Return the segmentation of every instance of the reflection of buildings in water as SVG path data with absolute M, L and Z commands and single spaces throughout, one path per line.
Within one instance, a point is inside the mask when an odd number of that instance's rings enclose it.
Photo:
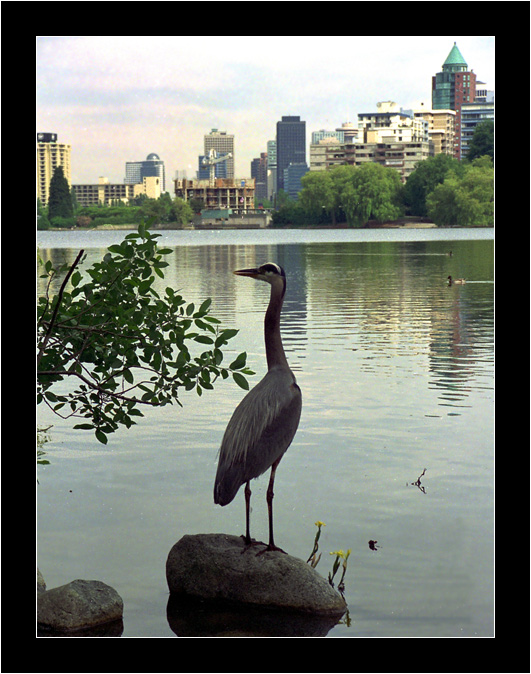
M 312 330 L 311 340 L 324 350 L 344 344 L 344 349 L 358 351 L 357 365 L 363 370 L 391 377 L 396 373 L 396 356 L 413 358 L 411 371 L 427 372 L 428 386 L 440 390 L 440 400 L 453 402 L 469 395 L 470 390 L 481 387 L 481 380 L 486 374 L 485 356 L 492 353 L 492 301 L 487 298 L 477 304 L 473 298 L 466 301 L 456 296 L 454 305 L 446 285 L 433 279 L 434 273 L 421 274 L 406 260 L 403 265 L 393 256 L 365 256 L 359 253 L 363 247 L 357 246 L 355 257 L 339 250 L 336 254 L 323 256 L 314 248 L 307 261 L 309 323 Z
M 468 397 L 471 391 L 483 388 L 492 388 L 493 350 L 493 306 L 492 301 L 485 302 L 477 289 L 475 294 L 451 296 L 454 300 L 450 307 L 446 307 L 444 312 L 434 313 L 432 336 L 430 344 L 430 377 L 429 387 L 440 391 L 439 397 L 444 405 L 450 405 Z M 484 387 L 481 382 L 488 377 L 488 384 Z
M 304 357 L 306 338 L 306 294 L 304 277 L 295 271 L 303 267 L 300 259 L 300 247 L 287 245 L 240 245 L 226 245 L 184 246 L 176 249 L 175 264 L 167 268 L 164 283 L 181 289 L 187 301 L 202 301 L 208 297 L 212 298 L 211 314 L 222 321 L 223 327 L 240 327 L 239 339 L 245 326 L 245 339 L 252 339 L 252 346 L 263 350 L 263 319 L 269 300 L 269 289 L 264 283 L 250 279 L 241 279 L 232 274 L 234 270 L 259 266 L 268 261 L 274 261 L 284 267 L 287 277 L 287 292 L 281 316 L 281 329 L 284 346 L 289 360 L 292 353 L 297 358 Z M 292 357 L 291 365 L 297 369 Z

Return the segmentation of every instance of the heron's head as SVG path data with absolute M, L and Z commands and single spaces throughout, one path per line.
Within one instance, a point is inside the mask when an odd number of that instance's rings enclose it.
M 277 286 L 282 288 L 282 295 L 285 292 L 286 280 L 284 269 L 279 265 L 275 263 L 270 262 L 264 264 L 257 268 L 238 270 L 233 273 L 240 276 L 245 276 L 264 281 L 273 286 Z
M 285 273 L 282 267 L 275 263 L 269 262 L 257 268 L 238 270 L 233 273 L 242 276 L 246 276 L 267 282 L 273 284 L 278 278 L 285 279 Z

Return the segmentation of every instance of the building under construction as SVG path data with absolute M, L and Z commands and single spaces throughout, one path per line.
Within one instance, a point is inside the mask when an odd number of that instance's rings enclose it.
M 231 209 L 233 213 L 244 213 L 254 208 L 255 180 L 251 179 L 217 178 L 213 180 L 201 180 L 175 179 L 175 196 L 188 202 L 193 199 L 202 200 L 202 209 Z

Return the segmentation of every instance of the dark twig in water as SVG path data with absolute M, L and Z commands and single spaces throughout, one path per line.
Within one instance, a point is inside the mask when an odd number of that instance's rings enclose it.
M 424 468 L 423 472 L 419 475 L 416 481 L 411 483 L 411 485 L 416 486 L 421 492 L 426 493 L 425 487 L 421 485 L 421 478 L 425 475 L 426 471 L 426 468 Z

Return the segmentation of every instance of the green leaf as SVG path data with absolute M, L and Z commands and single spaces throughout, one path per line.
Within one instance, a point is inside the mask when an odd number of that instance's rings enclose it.
M 239 354 L 237 358 L 230 364 L 229 368 L 237 370 L 241 369 L 245 366 L 246 362 L 247 355 L 246 352 L 244 352 Z
M 106 445 L 108 441 L 106 434 L 102 431 L 98 429 L 95 432 L 96 438 L 97 438 L 99 442 Z
M 249 384 L 243 375 L 239 374 L 241 373 L 234 372 L 232 375 L 234 380 L 238 386 L 245 390 L 249 390 Z
M 141 282 L 140 283 L 138 287 L 139 293 L 144 294 L 148 291 L 152 283 L 153 279 L 154 278 L 150 278 Z
M 201 335 L 198 335 L 194 337 L 194 341 L 204 344 L 213 344 L 214 340 L 210 337 Z
M 211 298 L 207 298 L 201 305 L 197 313 L 201 316 L 207 313 L 210 307 L 212 300 Z
M 215 346 L 218 347 L 225 344 L 237 334 L 239 330 L 232 329 L 228 329 L 221 332 L 217 338 L 215 342 Z
M 123 371 L 123 376 L 126 381 L 130 384 L 131 384 L 134 382 L 134 378 L 130 370 L 127 369 Z

